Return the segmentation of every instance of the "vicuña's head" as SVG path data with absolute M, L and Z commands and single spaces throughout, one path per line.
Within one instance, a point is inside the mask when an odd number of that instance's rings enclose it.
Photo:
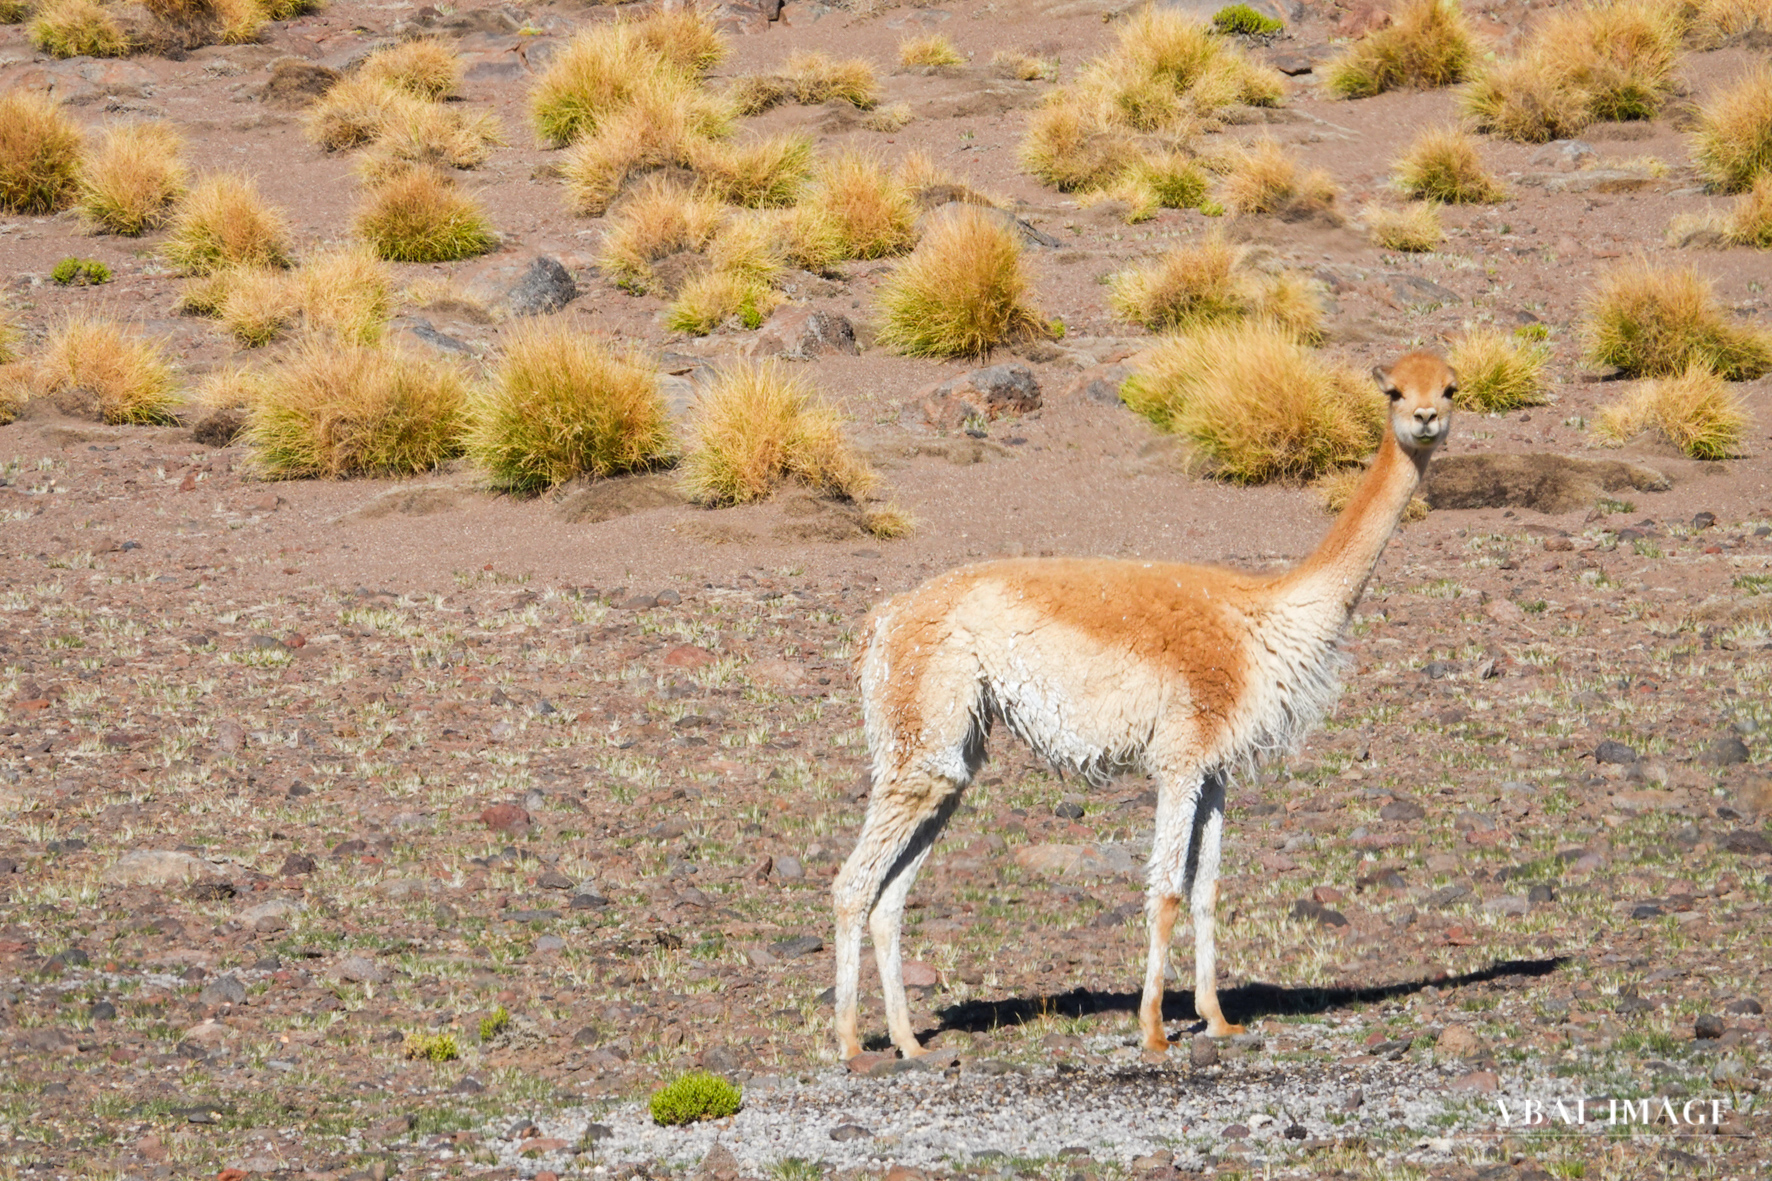
M 1457 388 L 1456 374 L 1441 357 L 1420 351 L 1407 354 L 1388 368 L 1374 367 L 1373 376 L 1390 401 L 1390 428 L 1397 442 L 1419 465 L 1424 465 L 1431 454 L 1445 439 L 1449 429 L 1453 398 Z

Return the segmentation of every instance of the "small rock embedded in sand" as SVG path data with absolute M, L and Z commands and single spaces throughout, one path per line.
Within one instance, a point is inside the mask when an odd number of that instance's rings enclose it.
M 168 850 L 136 850 L 121 857 L 104 871 L 104 880 L 109 884 L 156 886 L 195 880 L 208 875 L 212 867 L 206 861 L 187 853 Z
M 490 806 L 483 810 L 479 818 L 482 824 L 491 831 L 514 836 L 521 836 L 528 832 L 531 822 L 531 817 L 527 810 L 519 805 L 511 803 L 502 803 Z

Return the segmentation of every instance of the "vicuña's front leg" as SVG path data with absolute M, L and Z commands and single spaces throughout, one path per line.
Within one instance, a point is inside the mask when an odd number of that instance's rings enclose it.
M 1192 919 L 1195 937 L 1195 1010 L 1207 1023 L 1207 1034 L 1213 1037 L 1227 1037 L 1244 1032 L 1243 1026 L 1229 1023 L 1224 1017 L 1216 990 L 1215 919 L 1224 814 L 1225 784 L 1221 776 L 1212 776 L 1204 786 L 1195 866 L 1192 884 Z
M 1201 777 L 1196 773 L 1188 776 L 1162 776 L 1159 780 L 1159 797 L 1153 846 L 1147 873 L 1148 881 L 1146 905 L 1148 945 L 1146 970 L 1140 1010 L 1140 1026 L 1145 1049 L 1165 1052 L 1169 1045 L 1163 1022 L 1164 977 L 1174 928 L 1185 893 L 1195 815 L 1199 800 Z

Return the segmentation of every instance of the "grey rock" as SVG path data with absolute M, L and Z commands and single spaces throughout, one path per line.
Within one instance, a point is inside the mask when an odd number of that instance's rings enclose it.
M 1720 1039 L 1725 1031 L 1725 1024 L 1720 1016 L 1713 1014 L 1704 1014 L 1697 1017 L 1694 1024 L 1695 1038 L 1702 1040 Z
M 1600 742 L 1595 749 L 1594 756 L 1597 763 L 1623 765 L 1633 764 L 1639 761 L 1638 751 L 1623 743 L 1608 739 Z
M 243 1003 L 247 997 L 244 985 L 231 973 L 219 976 L 205 983 L 199 994 L 199 1001 L 204 1004 L 211 1005 L 231 1004 L 236 1005 Z
M 475 352 L 471 346 L 457 338 L 438 331 L 429 321 L 421 318 L 413 317 L 407 324 L 407 331 L 421 341 L 441 350 L 462 355 L 471 355 Z
M 1383 277 L 1385 283 L 1400 302 L 1413 306 L 1430 305 L 1458 305 L 1463 303 L 1462 297 L 1450 289 L 1422 277 L 1402 274 L 1391 274 Z
M 791 307 L 773 315 L 757 337 L 755 351 L 760 356 L 779 356 L 786 360 L 809 361 L 821 355 L 837 353 L 852 355 L 859 353 L 853 325 L 844 315 L 800 307 Z
M 792 881 L 803 880 L 805 876 L 803 866 L 799 860 L 789 855 L 775 859 L 774 872 L 779 879 Z
M 1579 140 L 1557 140 L 1546 144 L 1533 155 L 1530 162 L 1535 167 L 1554 169 L 1558 171 L 1575 171 L 1588 161 L 1595 159 L 1597 154 L 1591 146 Z
M 504 303 L 512 315 L 535 315 L 552 313 L 564 307 L 580 294 L 572 277 L 558 261 L 546 256 L 538 256 L 505 294 Z
M 769 951 L 779 958 L 793 958 L 820 952 L 825 946 L 821 937 L 807 935 L 783 940 L 770 945 Z
M 1714 740 L 1699 757 L 1699 761 L 1708 765 L 1724 767 L 1746 764 L 1751 761 L 1751 752 L 1741 738 L 1732 735 Z
M 1190 1061 L 1194 1067 L 1205 1068 L 1217 1065 L 1221 1059 L 1217 1040 L 1201 1033 L 1193 1038 L 1190 1047 Z
M 336 968 L 338 977 L 343 980 L 355 983 L 372 984 L 384 982 L 387 978 L 386 971 L 367 958 L 360 956 L 350 956 L 341 961 Z
M 953 380 L 928 387 L 916 397 L 918 412 L 926 424 L 942 429 L 957 429 L 973 418 L 994 421 L 1003 416 L 1024 414 L 1039 408 L 1042 402 L 1040 385 L 1032 370 L 1023 364 L 1011 362 L 973 371 Z
M 831 1129 L 828 1136 L 832 1141 L 841 1142 L 847 1142 L 873 1138 L 873 1133 L 860 1125 L 852 1124 L 842 1124 Z
M 1425 809 L 1420 805 L 1410 800 L 1394 800 L 1382 806 L 1379 813 L 1381 818 L 1387 821 L 1404 822 L 1420 820 L 1425 817 Z

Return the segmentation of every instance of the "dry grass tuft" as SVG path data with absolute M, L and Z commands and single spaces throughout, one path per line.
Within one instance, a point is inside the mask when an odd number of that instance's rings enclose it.
M 1279 479 L 1312 479 L 1359 461 L 1378 443 L 1385 416 L 1384 400 L 1370 381 L 1343 365 L 1322 360 L 1287 331 L 1270 324 L 1253 321 L 1215 326 L 1166 339 L 1123 387 L 1126 404 L 1161 428 L 1187 438 L 1198 463 L 1217 477 L 1240 483 L 1261 483 Z
M 797 203 L 811 179 L 814 155 L 811 139 L 803 134 L 786 134 L 760 138 L 744 146 L 708 141 L 696 151 L 691 165 L 704 191 L 717 201 L 748 208 L 786 207 Z
M 1484 167 L 1476 139 L 1455 128 L 1430 128 L 1420 134 L 1396 163 L 1394 175 L 1397 186 L 1412 197 L 1443 203 L 1495 203 L 1506 199 L 1506 192 Z
M 289 265 L 286 223 L 281 213 L 262 199 L 253 180 L 237 174 L 222 173 L 205 176 L 197 182 L 177 205 L 161 254 L 185 275 L 205 275 L 230 266 L 281 267 Z
M 1031 283 L 1025 269 L 1018 235 L 991 211 L 967 205 L 943 217 L 929 231 L 915 253 L 899 265 L 881 289 L 879 300 L 881 323 L 878 338 L 883 345 L 909 355 L 940 357 L 983 356 L 1001 344 L 1046 334 L 1047 324 L 1029 302 Z
M 994 52 L 989 66 L 993 75 L 1021 81 L 1054 81 L 1057 74 L 1057 64 L 1055 60 L 1018 51 L 1004 51 Z
M 1691 269 L 1662 271 L 1640 262 L 1606 274 L 1587 299 L 1581 327 L 1590 360 L 1597 364 L 1616 366 L 1630 376 L 1663 377 L 1684 372 L 1692 364 L 1703 365 L 1728 380 L 1749 380 L 1772 368 L 1772 333 L 1731 323 L 1714 298 L 1710 285 Z
M 800 105 L 815 105 L 830 101 L 846 102 L 860 110 L 872 110 L 879 102 L 879 84 L 873 65 L 863 58 L 837 60 L 820 53 L 797 51 L 788 58 L 782 73 L 788 88 L 787 93 Z
M 1209 325 L 1255 318 L 1274 322 L 1304 341 L 1320 336 L 1321 309 L 1312 283 L 1287 273 L 1270 275 L 1250 265 L 1250 252 L 1213 232 L 1197 245 L 1178 247 L 1157 260 L 1111 277 L 1111 303 L 1118 315 L 1154 331 L 1189 330 Z
M 290 276 L 289 283 L 305 329 L 348 344 L 371 345 L 383 339 L 393 308 L 393 279 L 385 265 L 367 247 L 337 249 L 314 258 Z
M 873 259 L 898 255 L 910 249 L 916 240 L 917 205 L 909 187 L 876 156 L 846 150 L 825 162 L 804 202 L 824 220 L 838 245 L 838 258 Z
M 53 57 L 64 59 L 77 56 L 108 57 L 126 56 L 133 48 L 131 39 L 111 11 L 95 0 L 45 0 L 28 26 L 28 34 L 33 44 Z
M 1772 170 L 1758 175 L 1751 189 L 1738 198 L 1723 219 L 1722 232 L 1726 240 L 1733 244 L 1772 250 Z
M 0 0 L 0 24 L 22 24 L 31 16 L 29 0 Z
M 166 221 L 171 205 L 184 193 L 189 173 L 182 159 L 183 139 L 170 124 L 156 123 L 127 123 L 107 129 L 96 151 L 80 166 L 79 207 L 86 220 L 102 231 L 136 237 Z
M 83 139 L 79 128 L 65 116 L 59 103 L 49 96 L 25 90 L 11 90 L 0 96 L 0 211 L 38 215 L 54 212 L 72 200 L 77 190 Z
M 898 56 L 900 65 L 907 68 L 960 66 L 965 64 L 965 58 L 949 38 L 939 32 L 907 39 L 899 43 Z
M 667 315 L 666 325 L 674 330 L 703 336 L 735 317 L 742 328 L 757 329 L 780 300 L 773 287 L 786 255 L 779 217 L 747 213 L 726 218 L 708 246 L 705 267 L 684 283 Z
M 1338 514 L 1346 508 L 1365 473 L 1360 467 L 1349 467 L 1334 471 L 1316 480 L 1312 486 L 1319 496 L 1325 510 L 1333 514 Z M 1430 507 L 1425 498 L 1418 495 L 1411 498 L 1401 517 L 1402 523 L 1415 523 L 1425 519 L 1429 515 Z
M 475 169 L 484 163 L 493 148 L 505 142 L 496 116 L 489 112 L 467 112 L 437 103 L 418 101 L 391 106 L 375 137 L 373 151 L 376 157 L 367 167 L 389 174 L 408 164 L 437 168 Z
M 883 504 L 864 506 L 857 517 L 857 524 L 870 535 L 881 540 L 897 540 L 913 535 L 921 524 L 912 513 L 895 502 L 889 501 Z
M 259 347 L 269 343 L 294 321 L 298 310 L 290 281 L 284 272 L 243 266 L 229 273 L 226 289 L 217 309 L 219 319 L 236 340 L 248 347 Z
M 701 87 L 693 69 L 670 58 L 649 43 L 643 22 L 619 22 L 582 29 L 555 55 L 530 91 L 530 112 L 537 131 L 550 146 L 563 147 L 599 131 L 604 123 L 635 105 L 707 136 L 719 137 L 728 131 L 734 110 L 728 100 L 708 94 Z
M 453 261 L 485 253 L 499 245 L 480 202 L 458 191 L 447 177 L 429 168 L 414 168 L 404 174 L 393 176 L 369 191 L 354 220 L 355 231 L 385 261 L 421 263 Z
M 453 49 L 434 39 L 420 39 L 375 51 L 363 61 L 357 72 L 357 77 L 372 83 L 391 87 L 420 99 L 439 100 L 456 95 L 466 68 Z
M 1131 134 L 1107 127 L 1108 117 L 1085 99 L 1067 90 L 1054 91 L 1031 117 L 1020 149 L 1022 164 L 1041 181 L 1063 192 L 1085 192 L 1106 188 L 1142 160 L 1142 152 Z
M 1457 0 L 1404 0 L 1390 25 L 1366 35 L 1328 65 L 1327 78 L 1330 91 L 1342 98 L 1364 98 L 1402 87 L 1439 88 L 1466 81 L 1477 55 L 1474 37 Z
M 693 5 L 671 8 L 662 7 L 632 25 L 640 42 L 673 66 L 686 72 L 697 73 L 710 69 L 724 60 L 730 50 L 729 43 L 710 17 Z
M 1772 173 L 1772 66 L 1761 63 L 1703 107 L 1693 138 L 1693 159 L 1710 186 L 1725 192 L 1739 192 L 1752 188 L 1757 178 Z
M 599 260 L 600 267 L 614 282 L 633 293 L 644 293 L 657 282 L 651 264 L 679 251 L 703 251 L 712 240 L 721 223 L 721 207 L 715 202 L 656 178 L 648 178 L 610 215 Z
M 603 213 L 630 179 L 665 165 L 692 167 L 702 162 L 718 169 L 724 145 L 716 141 L 727 134 L 727 108 L 713 104 L 703 92 L 660 86 L 640 91 L 629 104 L 608 115 L 594 132 L 582 136 L 569 150 L 563 167 L 570 202 L 577 212 L 593 216 Z
M 173 373 L 161 345 L 125 331 L 115 322 L 78 315 L 53 328 L 36 362 L 32 385 L 34 396 L 46 398 L 64 413 L 112 424 L 171 423 L 176 390 Z
M 1546 400 L 1547 386 L 1543 371 L 1552 351 L 1545 343 L 1521 340 L 1491 328 L 1480 328 L 1466 333 L 1453 347 L 1448 361 L 1457 375 L 1456 406 L 1484 413 L 1501 413 L 1522 407 L 1541 404 Z
M 382 80 L 360 74 L 337 82 L 309 107 L 304 116 L 304 133 L 310 142 L 328 151 L 339 151 L 374 142 L 396 116 L 423 105 L 424 101 Z
M 1537 143 L 1574 135 L 1594 120 L 1636 120 L 1653 118 L 1673 92 L 1683 26 L 1674 7 L 1662 0 L 1614 0 L 1546 11 L 1520 55 L 1491 67 L 1466 91 L 1462 103 L 1479 128 L 1522 142 Z
M 683 468 L 685 489 L 694 500 L 712 507 L 762 500 L 783 482 L 796 481 L 828 496 L 858 501 L 875 487 L 879 479 L 848 442 L 839 413 L 818 395 L 809 382 L 774 363 L 738 364 L 723 371 L 695 405 Z
M 862 126 L 867 130 L 889 134 L 899 131 L 913 121 L 915 116 L 909 103 L 896 103 L 875 108 L 862 119 Z
M 426 471 L 460 454 L 466 382 L 453 366 L 384 349 L 310 341 L 268 373 L 251 406 L 245 437 L 258 471 L 268 479 L 359 476 L 403 476 Z
M 1772 3 L 1767 0 L 1686 0 L 1680 7 L 1685 17 L 1688 38 L 1700 48 L 1718 48 L 1735 40 L 1757 34 L 1764 35 L 1772 31 Z
M 495 488 L 533 494 L 584 476 L 599 478 L 654 466 L 669 456 L 671 445 L 669 423 L 655 368 L 636 355 L 620 353 L 585 335 L 554 324 L 527 325 L 513 335 L 491 380 L 469 400 L 466 454 L 488 473 Z
M 1739 454 L 1752 420 L 1742 399 L 1713 371 L 1695 362 L 1679 374 L 1648 382 L 1623 400 L 1601 410 L 1594 425 L 1595 435 L 1612 445 L 1618 446 L 1651 431 L 1692 459 L 1721 460 Z
M 1411 253 L 1425 253 L 1437 250 L 1445 238 L 1440 219 L 1438 203 L 1430 202 L 1401 209 L 1370 207 L 1365 212 L 1369 236 L 1375 245 L 1383 249 Z
M 1275 140 L 1264 138 L 1251 147 L 1239 150 L 1228 158 L 1228 170 L 1222 179 L 1219 196 L 1226 209 L 1242 214 L 1270 214 L 1291 221 L 1320 217 L 1336 218 L 1336 190 L 1329 174 L 1322 170 L 1303 171 Z

